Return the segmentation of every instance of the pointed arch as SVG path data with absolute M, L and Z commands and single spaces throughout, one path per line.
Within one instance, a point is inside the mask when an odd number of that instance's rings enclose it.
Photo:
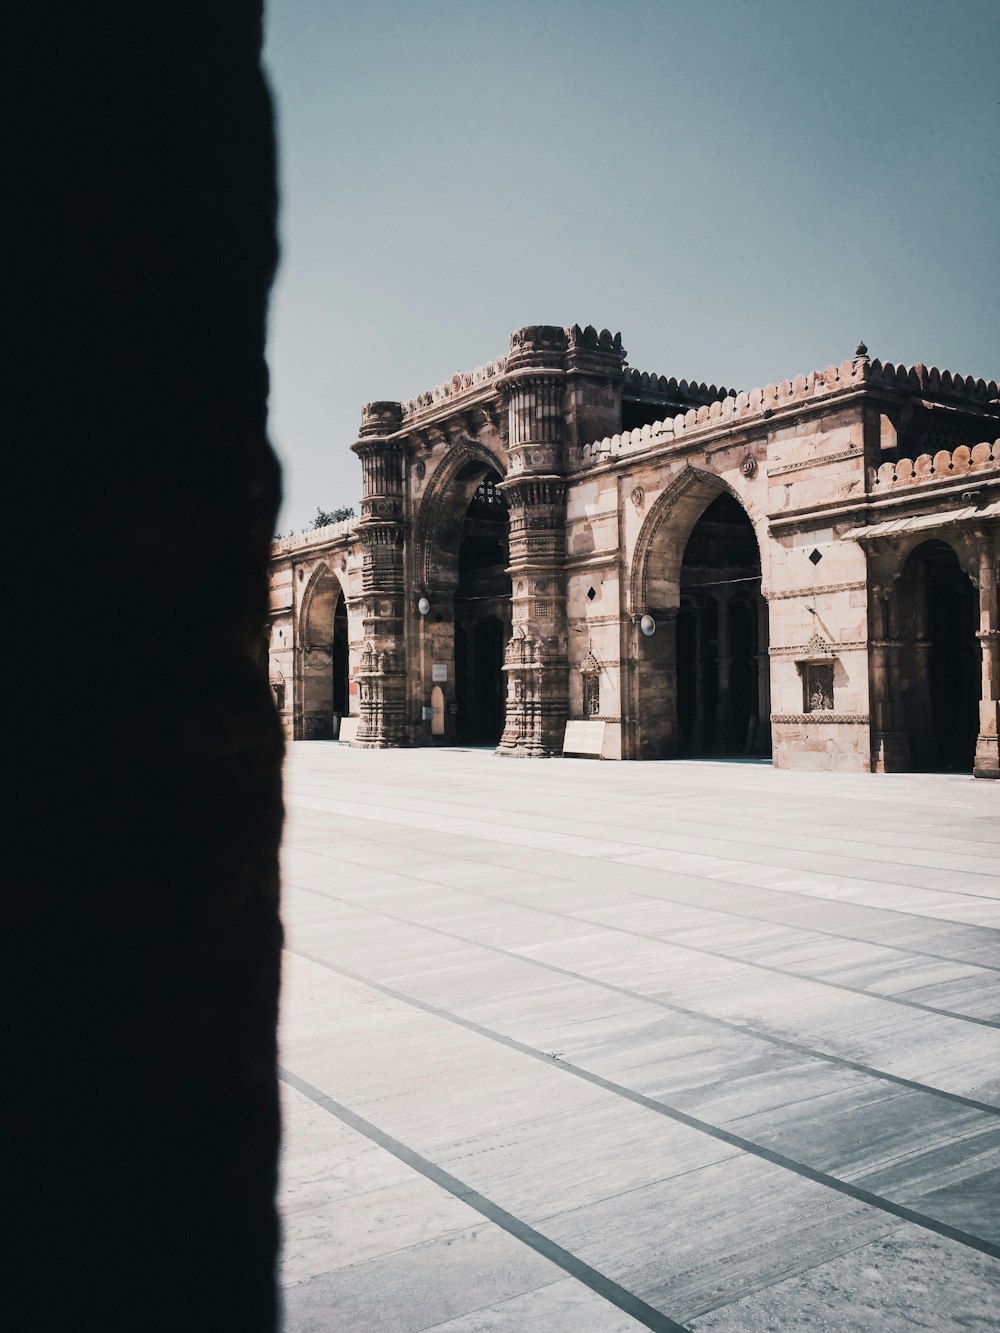
M 434 667 L 445 669 L 440 693 L 446 705 L 439 731 L 427 736 L 457 737 L 474 744 L 494 744 L 502 732 L 506 690 L 503 668 L 504 648 L 511 629 L 511 586 L 507 567 L 509 560 L 509 513 L 501 492 L 483 484 L 504 479 L 504 458 L 476 441 L 464 437 L 452 444 L 431 477 L 414 519 L 410 569 L 414 590 L 428 597 L 431 610 L 420 622 L 417 651 L 411 658 L 411 670 L 427 699 L 432 692 Z
M 338 571 L 329 565 L 327 561 L 321 560 L 310 573 L 301 600 L 297 625 L 297 640 L 300 646 L 306 646 L 309 641 L 309 622 L 314 600 L 320 585 L 325 576 L 335 580 L 346 606 L 348 594 L 346 586 Z
M 307 739 L 329 739 L 337 735 L 338 719 L 349 711 L 350 674 L 349 657 L 349 626 L 346 589 L 339 573 L 324 559 L 313 569 L 303 594 L 297 621 L 295 672 L 295 728 L 297 737 Z
M 635 620 L 651 610 L 663 610 L 678 605 L 676 596 L 664 599 L 663 592 L 679 587 L 680 569 L 687 541 L 695 525 L 708 506 L 721 494 L 730 494 L 747 514 L 754 528 L 761 556 L 764 587 L 768 582 L 763 566 L 767 551 L 766 520 L 755 503 L 717 474 L 686 463 L 653 504 L 642 525 L 632 554 L 629 590 L 629 612 Z M 664 568 L 654 587 L 650 583 L 651 556 L 655 552 L 663 558 Z M 669 523 L 669 544 L 658 540 L 662 530 Z
M 435 546 L 440 542 L 449 520 L 464 513 L 481 478 L 491 472 L 502 478 L 505 474 L 503 463 L 496 454 L 477 442 L 469 439 L 462 439 L 451 447 L 435 471 L 421 500 L 416 518 L 414 536 L 415 572 L 424 589 L 432 582 Z M 460 474 L 471 464 L 479 464 L 482 470 L 478 475 L 470 476 L 464 485 L 460 483 Z
M 747 495 L 713 472 L 686 464 L 671 479 L 644 519 L 633 549 L 628 590 L 632 645 L 625 686 L 628 712 L 627 751 L 631 758 L 660 758 L 685 753 L 765 753 L 769 751 L 769 668 L 767 656 L 767 606 L 762 594 L 762 565 L 767 547 L 765 518 Z M 718 567 L 718 582 L 692 580 L 687 555 L 696 548 L 695 567 L 709 572 Z M 655 620 L 651 636 L 640 635 L 638 621 L 648 614 Z M 709 531 L 722 527 L 705 550 L 705 519 Z M 725 567 L 732 558 L 740 570 L 735 574 Z M 693 725 L 689 702 L 696 699 Z

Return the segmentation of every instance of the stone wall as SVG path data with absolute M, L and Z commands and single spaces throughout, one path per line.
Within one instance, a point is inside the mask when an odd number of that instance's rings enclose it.
M 652 758 L 678 753 L 683 605 L 681 570 L 689 537 L 708 506 L 724 495 L 735 501 L 752 525 L 759 554 L 759 592 L 733 587 L 739 613 L 756 617 L 754 753 L 771 753 L 778 766 L 862 770 L 886 762 L 871 691 L 887 689 L 879 648 L 889 630 L 873 628 L 886 587 L 870 534 L 916 515 L 923 524 L 996 523 L 979 509 L 1000 487 L 997 384 L 925 368 L 882 365 L 860 343 L 852 359 L 747 393 L 628 368 L 620 335 L 578 326 L 530 326 L 512 335 L 510 354 L 403 404 L 375 404 L 369 411 L 390 423 L 386 439 L 403 459 L 401 532 L 404 593 L 386 648 L 407 659 L 405 741 L 412 744 L 448 741 L 454 730 L 430 720 L 431 685 L 446 710 L 455 707 L 454 597 L 458 536 L 471 495 L 482 477 L 494 476 L 509 505 L 513 628 L 507 659 L 507 727 L 500 751 L 515 754 L 555 753 L 566 719 L 601 722 L 605 757 Z M 969 442 L 910 460 L 900 455 L 900 439 L 928 439 L 961 428 Z M 728 644 L 730 594 L 708 597 L 721 621 L 706 630 Z M 968 574 L 975 581 L 984 538 L 971 538 Z M 728 689 L 727 647 L 720 654 L 718 690 Z M 415 609 L 423 596 L 431 608 L 424 618 Z M 981 622 L 993 634 L 988 607 Z M 622 430 L 627 417 L 643 424 Z M 640 632 L 644 615 L 654 632 Z

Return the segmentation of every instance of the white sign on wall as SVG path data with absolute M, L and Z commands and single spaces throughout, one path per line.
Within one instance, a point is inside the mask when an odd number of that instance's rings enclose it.
M 432 682 L 447 682 L 448 678 L 448 667 L 446 663 L 432 663 Z
M 582 755 L 600 758 L 602 754 L 605 735 L 605 723 L 585 720 L 571 720 L 566 723 L 564 736 L 563 755 Z

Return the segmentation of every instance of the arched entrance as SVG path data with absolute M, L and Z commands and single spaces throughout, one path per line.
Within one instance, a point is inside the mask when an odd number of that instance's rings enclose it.
M 308 593 L 303 614 L 301 642 L 302 646 L 299 680 L 300 711 L 296 731 L 300 739 L 330 740 L 338 736 L 340 719 L 349 712 L 349 645 L 347 607 L 341 584 L 332 572 L 325 570 L 315 580 Z
M 454 597 L 455 650 L 455 737 L 466 744 L 497 745 L 503 730 L 505 692 L 503 666 L 505 645 L 511 633 L 511 581 L 508 572 L 508 521 L 506 504 L 496 486 L 497 477 L 492 474 L 483 477 L 475 489 L 464 518 L 457 560 L 457 584 Z
M 646 517 L 637 539 L 630 580 L 636 659 L 629 678 L 627 756 L 633 758 L 770 756 L 770 681 L 767 604 L 762 595 L 761 555 L 754 524 L 734 492 L 715 475 L 689 466 L 677 474 Z M 652 634 L 639 633 L 641 618 L 652 623 Z
M 504 651 L 511 634 L 511 582 L 507 570 L 509 559 L 509 525 L 507 505 L 497 485 L 504 477 L 504 459 L 468 439 L 457 444 L 439 466 L 420 503 L 414 526 L 412 577 L 427 610 L 418 616 L 411 661 L 417 663 L 411 683 L 411 707 L 421 721 L 412 734 L 418 742 L 497 745 L 503 730 L 505 703 Z
M 916 547 L 906 560 L 898 587 L 901 632 L 900 683 L 912 766 L 918 769 L 972 772 L 979 722 L 981 651 L 975 634 L 979 624 L 978 597 L 953 548 L 942 540 L 930 540 Z
M 767 670 L 766 605 L 762 599 L 759 551 L 753 526 L 739 503 L 726 492 L 711 502 L 696 523 L 686 544 L 680 575 L 680 599 L 676 635 L 678 753 L 691 756 L 740 756 L 769 753 L 769 719 L 761 707 L 760 673 Z

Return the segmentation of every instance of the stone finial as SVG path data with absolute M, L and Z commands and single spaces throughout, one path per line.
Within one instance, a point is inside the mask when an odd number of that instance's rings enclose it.
M 863 340 L 859 340 L 854 353 L 854 358 L 855 362 L 869 360 L 867 347 Z

